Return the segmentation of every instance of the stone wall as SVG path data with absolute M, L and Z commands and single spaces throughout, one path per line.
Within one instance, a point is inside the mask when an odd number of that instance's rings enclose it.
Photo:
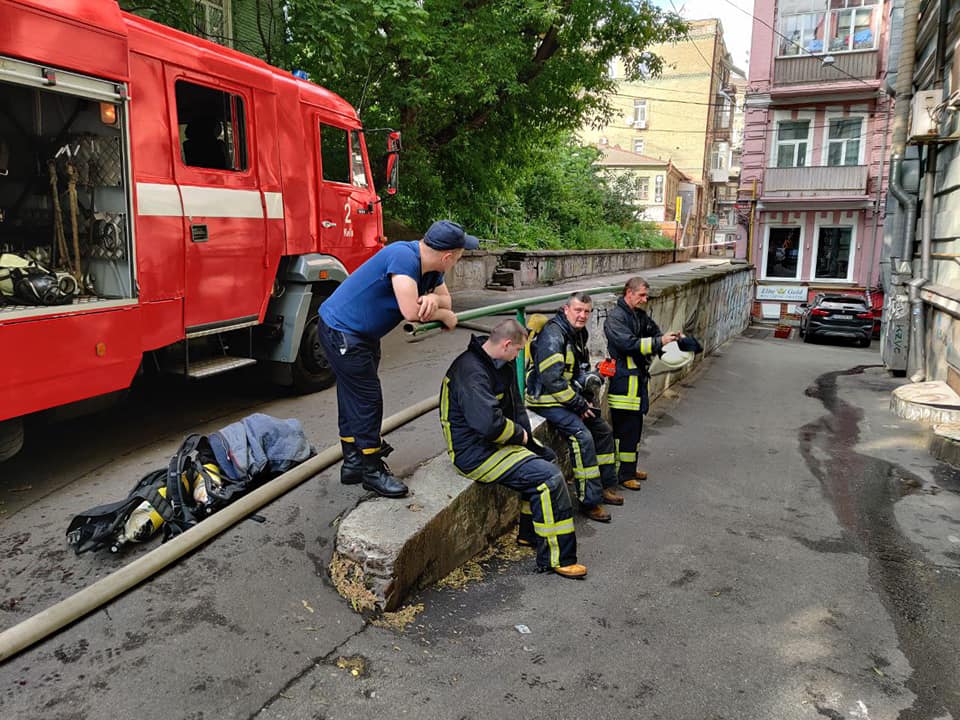
M 505 268 L 514 275 L 514 287 L 532 287 L 546 285 L 584 277 L 640 271 L 674 262 L 673 250 L 640 250 L 583 250 L 569 251 L 561 250 L 525 251 L 481 250 L 465 252 L 446 281 L 452 291 L 461 290 L 482 289 L 489 284 L 496 270 Z M 691 250 L 679 250 L 675 262 L 684 262 L 690 259 Z

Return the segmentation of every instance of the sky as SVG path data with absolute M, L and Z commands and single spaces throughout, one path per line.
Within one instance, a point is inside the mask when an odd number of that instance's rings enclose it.
M 674 9 L 687 20 L 717 18 L 722 22 L 725 43 L 732 56 L 734 64 L 745 72 L 747 71 L 752 25 L 753 0 L 653 0 L 655 5 L 669 10 Z

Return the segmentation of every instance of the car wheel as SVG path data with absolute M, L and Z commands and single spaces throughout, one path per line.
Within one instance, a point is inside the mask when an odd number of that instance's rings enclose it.
M 872 340 L 870 337 L 868 337 L 859 340 L 859 346 L 863 348 L 869 348 L 871 344 Z
M 813 336 L 808 330 L 807 332 L 803 334 L 803 341 L 806 343 L 812 343 L 813 341 Z
M 304 394 L 312 393 L 330 387 L 335 381 L 334 374 L 320 344 L 317 328 L 318 324 L 318 317 L 317 312 L 321 303 L 324 298 L 315 295 L 310 304 L 308 319 L 302 335 L 299 351 L 292 367 L 293 388 L 299 393 Z
M 0 422 L 0 463 L 11 458 L 19 452 L 23 445 L 24 439 L 24 427 L 22 418 L 14 418 Z

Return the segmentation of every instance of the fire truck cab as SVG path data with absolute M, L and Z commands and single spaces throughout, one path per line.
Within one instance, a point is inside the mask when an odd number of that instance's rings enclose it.
M 24 416 L 126 389 L 144 366 L 199 378 L 257 362 L 266 363 L 275 379 L 306 392 L 329 386 L 333 379 L 315 337 L 316 308 L 345 276 L 384 245 L 380 199 L 373 184 L 364 133 L 356 111 L 336 94 L 233 50 L 120 11 L 114 0 L 0 0 L 0 461 L 20 449 Z M 397 133 L 388 138 L 389 193 L 395 193 Z

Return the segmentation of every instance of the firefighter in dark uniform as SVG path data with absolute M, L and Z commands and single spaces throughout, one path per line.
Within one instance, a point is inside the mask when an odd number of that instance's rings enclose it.
M 386 497 L 404 497 L 408 491 L 406 485 L 393 476 L 382 459 L 393 449 L 380 438 L 384 402 L 378 372 L 380 357 L 380 339 L 404 319 L 411 321 L 440 321 L 450 330 L 457 325 L 450 295 L 444 282 L 444 273 L 450 271 L 466 249 L 477 249 L 479 240 L 465 233 L 459 224 L 444 220 L 433 223 L 421 240 L 390 243 L 354 271 L 321 306 L 319 311 L 318 336 L 325 355 L 337 378 L 338 420 L 344 459 L 341 469 L 342 484 L 361 484 L 364 488 Z
M 590 360 L 587 348 L 588 335 L 585 327 L 592 308 L 592 298 L 580 292 L 572 294 L 554 317 L 549 320 L 531 344 L 531 362 L 526 381 L 528 407 L 546 419 L 554 429 L 567 438 L 570 451 L 571 464 L 582 511 L 591 519 L 602 522 L 610 522 L 610 515 L 600 504 L 623 505 L 623 497 L 615 491 L 616 479 L 613 435 L 610 427 L 600 416 L 599 408 L 594 405 L 595 397 L 588 397 L 587 380 L 591 375 L 599 380 L 590 370 Z
M 647 473 L 637 469 L 637 450 L 642 430 L 643 417 L 648 410 L 649 402 L 648 396 L 649 364 L 654 355 L 659 355 L 664 345 L 679 339 L 683 336 L 676 332 L 664 334 L 641 306 L 648 302 L 649 285 L 642 277 L 634 277 L 626 282 L 623 296 L 619 298 L 615 307 L 609 311 L 603 325 L 608 347 L 608 355 L 616 362 L 616 371 L 610 382 L 607 398 L 610 409 L 619 468 L 618 478 L 621 485 L 632 490 L 640 490 L 640 481 L 646 479 Z
M 489 337 L 473 336 L 467 349 L 454 360 L 443 379 L 440 396 L 440 420 L 450 457 L 457 470 L 466 477 L 480 483 L 498 483 L 518 491 L 530 508 L 537 549 L 537 566 L 540 571 L 550 570 L 567 578 L 583 578 L 587 568 L 577 563 L 576 544 L 571 502 L 562 473 L 552 461 L 555 457 L 551 451 L 535 441 L 519 390 L 514 362 L 527 337 L 527 330 L 513 319 L 503 321 L 493 328 Z

